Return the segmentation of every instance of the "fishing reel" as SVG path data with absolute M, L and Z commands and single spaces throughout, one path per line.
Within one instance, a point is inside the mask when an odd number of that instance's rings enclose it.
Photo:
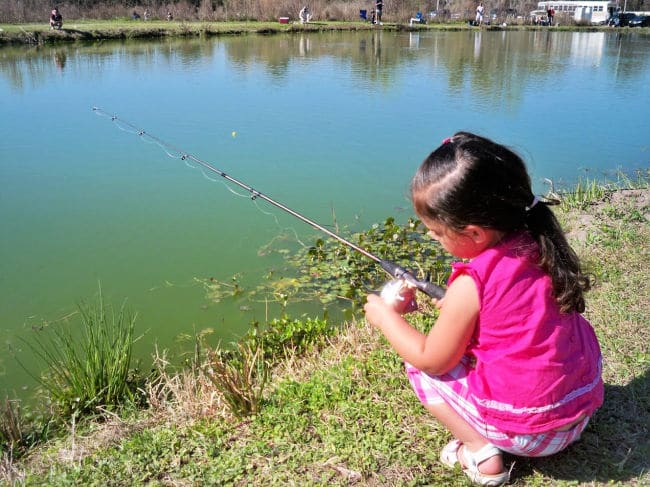
M 395 279 L 386 283 L 383 287 L 380 293 L 380 297 L 396 311 L 401 314 L 406 314 L 418 309 L 415 293 L 417 288 L 403 279 Z
M 416 289 L 422 292 L 434 299 L 439 300 L 443 298 L 445 294 L 445 290 L 441 287 L 431 282 L 427 279 L 420 280 L 415 277 L 413 273 L 393 262 L 381 260 L 380 264 L 384 270 L 394 278 L 383 286 L 380 295 L 383 300 L 401 314 L 405 314 L 417 310 L 418 306 L 416 299 Z

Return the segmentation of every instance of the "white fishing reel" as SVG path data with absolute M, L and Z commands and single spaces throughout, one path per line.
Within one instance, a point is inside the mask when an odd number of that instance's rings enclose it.
M 416 300 L 415 293 L 417 288 L 412 284 L 403 279 L 395 279 L 386 283 L 383 287 L 380 293 L 380 297 L 388 304 L 392 306 L 394 310 L 402 314 L 406 314 L 418 309 L 418 305 Z

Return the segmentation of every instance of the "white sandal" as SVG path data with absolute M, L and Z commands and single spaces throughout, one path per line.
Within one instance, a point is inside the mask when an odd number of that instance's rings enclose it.
M 509 471 L 504 471 L 498 474 L 484 474 L 479 471 L 478 466 L 488 459 L 496 455 L 500 455 L 501 451 L 495 446 L 488 443 L 478 451 L 473 453 L 464 447 L 462 454 L 463 462 L 461 463 L 458 458 L 459 447 L 463 444 L 458 440 L 453 440 L 445 446 L 441 452 L 440 458 L 441 462 L 451 468 L 454 468 L 457 463 L 461 465 L 463 472 L 474 482 L 484 486 L 499 486 L 509 481 Z

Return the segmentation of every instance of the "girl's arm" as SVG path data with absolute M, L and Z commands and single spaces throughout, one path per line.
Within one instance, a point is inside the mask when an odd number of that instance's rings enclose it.
M 442 374 L 454 367 L 465 353 L 468 343 L 474 331 L 479 311 L 479 299 L 475 283 L 470 276 L 462 275 L 453 281 L 447 290 L 439 317 L 427 336 L 414 328 L 396 311 L 378 296 L 369 294 L 365 307 L 366 319 L 372 325 L 380 329 L 395 350 L 403 359 L 419 369 L 432 375 Z

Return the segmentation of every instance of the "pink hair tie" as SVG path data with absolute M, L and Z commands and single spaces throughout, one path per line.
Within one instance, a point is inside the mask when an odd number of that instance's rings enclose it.
M 443 138 L 442 145 L 444 145 L 448 143 L 451 141 L 451 137 L 448 137 L 444 139 Z

